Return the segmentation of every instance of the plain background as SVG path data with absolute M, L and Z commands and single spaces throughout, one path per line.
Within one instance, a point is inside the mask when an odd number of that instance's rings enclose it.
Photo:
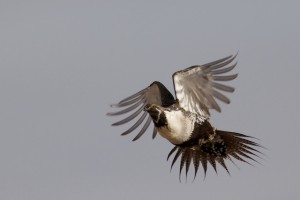
M 65 0 L 49 1 L 8 1 L 0 0 L 0 200 L 30 200 L 53 199 L 57 200 L 134 199 L 271 199 L 298 199 L 300 174 L 299 125 L 300 22 L 299 1 L 159 1 L 69 1 Z M 219 129 L 239 132 L 259 138 L 259 142 L 267 148 L 262 164 L 249 165 L 237 162 L 240 169 L 229 163 L 230 177 L 220 166 L 217 176 L 210 166 L 205 181 L 200 170 L 196 181 L 192 184 L 192 169 L 187 183 L 178 181 L 178 164 L 169 172 L 171 162 L 166 162 L 166 156 L 173 146 L 159 136 L 152 141 L 150 129 L 138 142 L 130 142 L 137 132 L 126 137 L 119 136 L 129 125 L 111 128 L 110 124 L 121 118 L 105 116 L 107 112 L 114 111 L 109 106 L 149 85 L 153 80 L 159 80 L 173 92 L 171 73 L 196 64 L 202 64 L 239 52 L 238 65 L 234 71 L 240 76 L 229 84 L 236 88 L 235 93 L 227 95 L 232 101 L 230 105 L 221 104 L 222 114 L 212 112 L 212 122 Z

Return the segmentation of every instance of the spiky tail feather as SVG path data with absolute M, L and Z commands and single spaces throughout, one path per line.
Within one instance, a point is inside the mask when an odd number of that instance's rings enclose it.
M 166 160 L 176 151 L 176 153 L 174 157 L 171 165 L 171 169 L 179 157 L 181 156 L 179 177 L 181 181 L 181 172 L 185 164 L 186 170 L 186 177 L 192 160 L 195 168 L 194 179 L 195 179 L 200 164 L 200 162 L 202 166 L 204 171 L 204 176 L 206 175 L 207 167 L 207 163 L 209 162 L 217 173 L 216 163 L 218 163 L 229 173 L 229 171 L 225 163 L 226 158 L 231 161 L 235 164 L 233 158 L 246 163 L 253 165 L 247 160 L 251 160 L 255 162 L 259 162 L 252 157 L 261 157 L 256 154 L 263 154 L 258 150 L 254 148 L 264 148 L 259 144 L 252 141 L 253 137 L 238 133 L 218 130 L 215 130 L 216 134 L 213 140 L 207 141 L 203 143 L 199 142 L 195 143 L 192 145 L 176 145 L 170 152 Z

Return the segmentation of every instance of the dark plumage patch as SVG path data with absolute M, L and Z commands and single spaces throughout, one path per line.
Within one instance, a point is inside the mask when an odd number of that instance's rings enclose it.
M 152 104 L 147 104 L 144 109 L 145 110 L 149 113 L 154 123 L 156 128 L 159 128 L 167 125 L 168 123 L 167 124 L 167 119 L 165 113 L 160 110 L 156 105 Z
M 156 85 L 159 89 L 160 93 L 161 103 L 163 107 L 168 107 L 175 103 L 175 100 L 173 96 L 170 92 L 163 84 L 158 81 L 154 81 L 150 86 L 151 87 L 152 85 Z
M 207 142 L 201 145 L 200 149 L 204 152 L 210 155 L 215 157 L 220 156 L 226 156 L 226 148 L 225 144 L 223 140 L 219 140 L 221 141 L 217 141 Z
M 160 128 L 164 126 L 167 126 L 168 122 L 167 124 L 167 120 L 165 114 L 163 112 L 158 116 L 159 118 L 157 121 L 153 121 L 155 125 L 156 128 Z M 156 113 L 155 115 L 157 115 Z

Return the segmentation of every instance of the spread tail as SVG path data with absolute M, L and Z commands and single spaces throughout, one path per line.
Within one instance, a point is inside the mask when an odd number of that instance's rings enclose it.
M 210 140 L 203 140 L 199 139 L 198 143 L 194 143 L 193 145 L 183 146 L 177 145 L 169 152 L 168 159 L 176 150 L 176 153 L 174 157 L 171 165 L 171 169 L 178 158 L 181 156 L 179 178 L 182 170 L 185 164 L 186 172 L 186 177 L 189 170 L 190 164 L 192 161 L 195 169 L 194 180 L 201 162 L 204 171 L 204 175 L 206 175 L 207 167 L 208 162 L 214 169 L 217 173 L 216 163 L 218 163 L 229 173 L 229 171 L 225 163 L 225 160 L 231 160 L 234 164 L 234 159 L 253 165 L 249 161 L 259 162 L 255 159 L 261 157 L 258 155 L 263 153 L 256 149 L 260 148 L 264 148 L 259 144 L 251 140 L 256 139 L 254 138 L 243 134 L 232 132 L 217 130 L 215 130 L 216 135 Z

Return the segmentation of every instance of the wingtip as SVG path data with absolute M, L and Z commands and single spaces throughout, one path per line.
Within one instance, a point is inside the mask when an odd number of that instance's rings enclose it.
M 234 59 L 235 58 L 238 56 L 239 52 L 239 50 L 236 50 L 238 51 L 234 54 L 233 55 Z
M 118 108 L 119 107 L 118 104 L 110 104 L 110 107 L 113 108 Z
M 117 121 L 116 123 L 111 124 L 111 126 L 118 126 L 119 125 Z
M 113 113 L 111 112 L 106 113 L 107 116 L 113 116 Z

